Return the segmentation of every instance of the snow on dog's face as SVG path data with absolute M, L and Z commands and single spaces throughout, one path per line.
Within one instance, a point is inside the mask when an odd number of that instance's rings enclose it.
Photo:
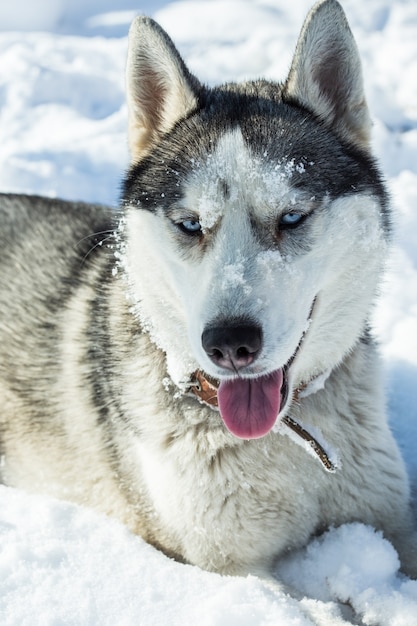
M 380 177 L 367 150 L 368 119 L 355 45 L 348 30 L 338 28 L 327 12 L 342 9 L 330 0 L 318 7 L 304 26 L 287 83 L 283 86 L 261 81 L 206 90 L 190 75 L 168 37 L 153 21 L 141 18 L 132 25 L 128 66 L 132 167 L 125 184 L 124 250 L 123 255 L 137 314 L 157 345 L 166 353 L 169 376 L 180 386 L 198 369 L 219 380 L 219 408 L 227 428 L 239 438 L 262 437 L 288 409 L 295 388 L 336 365 L 364 331 L 383 256 L 387 228 L 386 201 Z

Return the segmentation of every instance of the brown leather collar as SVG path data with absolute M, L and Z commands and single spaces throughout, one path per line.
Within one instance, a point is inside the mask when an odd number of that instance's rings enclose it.
M 218 402 L 217 393 L 219 382 L 198 369 L 192 376 L 189 383 L 189 389 L 198 399 L 201 402 L 208 405 L 213 408 L 218 408 Z M 331 460 L 321 444 L 305 429 L 301 426 L 292 418 L 288 416 L 284 416 L 281 420 L 282 423 L 308 445 L 321 462 L 324 468 L 329 472 L 336 472 L 336 466 Z M 306 387 L 305 385 L 296 390 L 295 397 Z
M 218 407 L 218 402 L 217 393 L 219 382 L 205 374 L 200 370 L 196 370 L 190 380 L 190 390 L 200 401 L 213 407 Z

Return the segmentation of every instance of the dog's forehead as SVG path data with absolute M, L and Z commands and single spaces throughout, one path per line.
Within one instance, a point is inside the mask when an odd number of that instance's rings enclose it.
M 294 158 L 271 159 L 267 149 L 255 151 L 245 140 L 239 126 L 224 133 L 213 145 L 212 150 L 204 157 L 196 161 L 184 187 L 185 203 L 198 213 L 203 229 L 213 227 L 225 210 L 249 210 L 260 217 L 276 212 L 286 206 L 296 204 L 300 191 L 290 184 L 295 172 L 299 175 L 304 173 L 307 165 L 303 162 L 296 163 Z

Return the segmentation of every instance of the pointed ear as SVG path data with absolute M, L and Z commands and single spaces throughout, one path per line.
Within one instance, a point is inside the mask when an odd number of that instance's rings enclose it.
M 185 116 L 197 105 L 198 81 L 189 72 L 171 40 L 162 28 L 150 18 L 140 16 L 135 18 L 129 31 L 127 69 L 127 99 L 129 115 L 129 145 L 132 162 L 137 162 L 151 150 L 162 134 L 170 130 L 178 120 Z
M 357 47 L 342 8 L 336 0 L 319 0 L 311 10 L 306 19 L 301 32 L 284 92 L 285 96 L 300 103 L 318 116 L 327 126 L 331 128 L 343 139 L 365 150 L 369 150 L 370 132 L 370 119 L 363 88 L 361 64 Z

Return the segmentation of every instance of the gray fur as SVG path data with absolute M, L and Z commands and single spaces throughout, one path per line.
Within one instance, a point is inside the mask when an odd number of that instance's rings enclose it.
M 368 120 L 356 47 L 338 2 L 325 0 L 312 9 L 304 25 L 287 82 L 281 85 L 264 81 L 208 89 L 191 76 L 167 35 L 149 18 L 137 18 L 131 28 L 128 69 L 132 164 L 124 185 L 122 208 L 114 216 L 107 208 L 22 196 L 2 196 L 0 205 L 1 291 L 0 344 L 0 422 L 3 483 L 70 499 L 115 516 L 169 555 L 216 572 L 236 574 L 271 570 L 276 559 L 331 526 L 358 520 L 382 530 L 398 549 L 405 573 L 417 576 L 417 546 L 409 505 L 409 489 L 404 465 L 387 423 L 378 354 L 368 328 L 390 235 L 389 202 L 377 167 L 368 149 Z M 227 430 L 218 412 L 190 395 L 185 385 L 197 368 L 221 380 L 235 377 L 206 355 L 200 339 L 205 328 L 243 318 L 256 321 L 262 328 L 263 345 L 259 356 L 239 373 L 254 379 L 280 367 L 287 371 L 289 393 L 276 427 L 261 439 L 239 439 Z M 324 445 L 338 457 L 338 471 L 329 474 L 279 423 L 284 414 L 323 437 Z M 289 212 L 309 211 L 301 226 L 289 231 L 280 226 Z M 197 238 L 183 230 L 190 220 L 202 226 Z M 323 389 L 314 390 L 314 379 L 327 372 Z M 334 65 L 327 66 L 329 49 L 336 50 Z

